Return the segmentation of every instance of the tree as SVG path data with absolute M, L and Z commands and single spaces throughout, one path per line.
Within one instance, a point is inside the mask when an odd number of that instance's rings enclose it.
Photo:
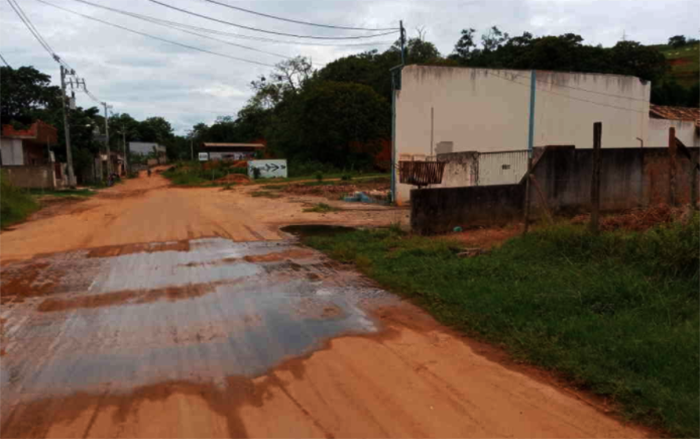
M 286 101 L 275 115 L 270 128 L 267 132 L 268 145 L 285 156 L 298 160 L 314 160 L 349 168 L 367 166 L 380 145 L 379 141 L 390 136 L 390 114 L 388 102 L 368 86 L 357 84 L 333 82 L 321 82 L 305 89 L 294 99 Z
M 668 45 L 674 48 L 677 48 L 685 46 L 687 44 L 686 37 L 682 35 L 678 35 L 671 37 L 668 41 Z
M 639 77 L 641 79 L 654 82 L 660 80 L 664 75 L 668 68 L 664 55 L 655 48 L 644 46 L 638 42 L 630 41 L 619 41 L 610 51 L 610 58 L 612 73 L 623 75 L 630 75 Z
M 40 72 L 32 67 L 22 67 L 15 69 L 8 67 L 0 67 L 0 90 L 2 90 L 2 105 L 0 109 L 0 117 L 5 123 L 18 122 L 25 124 L 32 123 L 37 117 L 41 110 L 45 110 L 51 107 L 59 107 L 61 100 L 61 92 L 59 87 L 50 85 L 50 76 Z
M 312 81 L 324 81 L 343 82 L 360 84 L 368 86 L 375 90 L 380 96 L 384 97 L 388 100 L 391 99 L 391 79 L 389 73 L 389 69 L 397 65 L 400 61 L 400 55 L 397 49 L 388 51 L 383 54 L 378 54 L 376 50 L 366 52 L 337 59 L 328 64 L 316 74 Z
M 140 140 L 148 142 L 156 142 L 166 146 L 173 138 L 173 130 L 170 123 L 162 117 L 150 117 L 140 123 L 138 129 Z
M 476 44 L 474 41 L 475 28 L 469 28 L 461 30 L 461 36 L 455 45 L 454 52 L 457 58 L 464 61 L 468 60 L 472 58 L 473 52 L 476 48 Z
M 493 26 L 488 33 L 482 35 L 482 46 L 484 51 L 494 51 L 496 50 L 509 40 L 509 34 L 501 32 L 496 26 Z

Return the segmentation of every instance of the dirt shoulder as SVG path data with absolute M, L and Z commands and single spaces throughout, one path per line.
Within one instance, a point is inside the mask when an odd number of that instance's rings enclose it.
M 180 188 L 172 186 L 169 181 L 156 172 L 150 177 L 142 176 L 104 190 L 97 195 L 78 203 L 63 203 L 38 212 L 28 220 L 0 234 L 2 249 L 0 260 L 24 259 L 38 253 L 48 253 L 85 248 L 157 241 L 162 242 L 213 236 L 221 236 L 237 241 L 280 240 L 287 236 L 278 230 L 280 226 L 288 224 L 340 224 L 354 226 L 377 227 L 398 223 L 408 224 L 408 210 L 390 207 L 333 201 L 315 195 L 287 196 L 276 199 L 251 196 L 251 192 L 259 190 L 258 185 L 237 185 L 228 190 L 219 187 L 207 188 Z M 341 207 L 342 211 L 327 213 L 303 212 L 321 201 Z

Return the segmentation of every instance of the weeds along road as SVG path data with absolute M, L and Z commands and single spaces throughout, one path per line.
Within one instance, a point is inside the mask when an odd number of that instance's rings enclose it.
M 170 188 L 160 175 L 130 180 L 79 204 L 54 206 L 2 235 L 0 352 L 2 356 L 0 424 L 2 437 L 599 437 L 642 437 L 646 432 L 609 417 L 589 401 L 555 385 L 549 378 L 497 359 L 498 351 L 469 341 L 436 324 L 426 313 L 386 292 L 347 267 L 337 265 L 315 251 L 300 247 L 276 227 L 305 218 L 329 221 L 313 214 L 301 214 L 301 205 L 282 200 L 248 198 L 244 190 Z M 340 222 L 392 221 L 379 210 L 370 217 L 333 216 Z

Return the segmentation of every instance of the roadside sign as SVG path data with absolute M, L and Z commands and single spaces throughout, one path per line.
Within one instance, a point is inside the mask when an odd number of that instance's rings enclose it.
M 207 152 L 200 152 L 199 151 L 198 156 L 199 161 L 207 161 L 209 160 L 209 156 Z
M 255 174 L 254 169 L 259 169 L 261 178 L 287 178 L 287 162 L 285 158 L 280 160 L 254 160 L 248 162 L 248 174 L 250 178 L 254 178 Z

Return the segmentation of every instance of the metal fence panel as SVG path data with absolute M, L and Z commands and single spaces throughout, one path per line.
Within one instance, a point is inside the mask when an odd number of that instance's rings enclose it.
M 476 186 L 484 186 L 510 184 L 515 184 L 519 183 L 527 171 L 528 150 L 511 151 L 482 153 L 478 153 L 478 159 L 476 182 Z

